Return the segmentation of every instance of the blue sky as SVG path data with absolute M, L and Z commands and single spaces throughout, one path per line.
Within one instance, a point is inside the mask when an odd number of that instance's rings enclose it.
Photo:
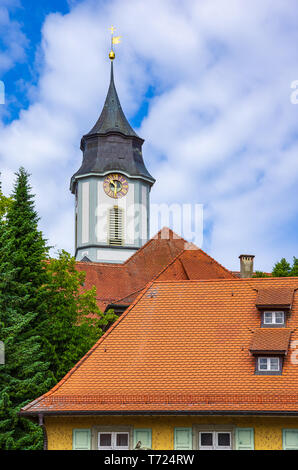
M 3 3 L 7 5 L 6 10 L 9 16 L 10 22 L 10 27 L 2 24 L 0 44 L 0 49 L 2 53 L 9 53 L 9 47 L 5 37 L 8 31 L 15 31 L 15 36 L 19 31 L 24 37 L 20 38 L 20 42 L 24 49 L 24 53 L 12 68 L 3 69 L 2 78 L 5 82 L 7 98 L 10 97 L 11 101 L 4 118 L 4 122 L 9 123 L 12 119 L 16 119 L 21 109 L 28 106 L 30 102 L 28 97 L 24 90 L 23 81 L 27 84 L 36 84 L 38 80 L 38 70 L 34 67 L 35 59 L 42 37 L 41 28 L 48 14 L 55 12 L 59 12 L 65 14 L 69 12 L 70 6 L 67 0 L 42 0 L 38 2 L 31 0 L 18 1 L 12 0 Z
M 3 187 L 8 194 L 11 190 L 15 172 L 21 164 L 30 171 L 42 228 L 52 246 L 73 251 L 73 197 L 69 191 L 69 180 L 81 163 L 80 139 L 93 125 L 101 110 L 109 81 L 109 37 L 108 26 L 115 24 L 123 43 L 117 46 L 115 68 L 116 84 L 123 108 L 131 123 L 145 140 L 144 157 L 149 170 L 157 181 L 152 191 L 152 201 L 159 203 L 200 203 L 204 205 L 205 231 L 203 248 L 227 267 L 237 269 L 240 252 L 256 254 L 256 269 L 270 270 L 274 262 L 282 257 L 298 256 L 297 228 L 298 202 L 298 106 L 291 103 L 291 82 L 298 79 L 298 23 L 295 0 L 212 0 L 204 1 L 150 0 L 71 1 L 61 0 L 0 0 L 0 77 L 6 85 L 6 105 L 0 105 L 0 159 Z

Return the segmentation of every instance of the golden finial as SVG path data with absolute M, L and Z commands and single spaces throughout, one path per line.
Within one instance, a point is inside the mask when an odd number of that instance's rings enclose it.
M 117 29 L 113 26 L 112 25 L 109 29 L 111 33 L 111 50 L 109 54 L 109 57 L 112 62 L 115 58 L 115 53 L 113 49 L 114 44 L 119 44 L 121 39 L 121 37 L 119 36 L 115 37 L 114 34 L 116 30 Z

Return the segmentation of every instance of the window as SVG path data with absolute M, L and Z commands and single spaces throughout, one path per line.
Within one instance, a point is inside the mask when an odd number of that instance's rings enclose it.
M 298 450 L 298 430 L 296 429 L 284 429 L 283 432 L 283 449 L 286 450 Z
M 231 450 L 232 448 L 231 436 L 231 432 L 219 431 L 203 431 L 199 433 L 199 450 Z
M 263 372 L 273 371 L 274 372 L 280 371 L 280 358 L 278 357 L 259 357 L 258 360 L 258 371 Z
M 263 324 L 266 325 L 284 325 L 285 321 L 284 320 L 284 312 L 282 311 L 265 311 L 263 315 Z
M 73 450 L 90 450 L 91 448 L 91 430 L 89 429 L 73 429 L 73 447 L 72 445 Z
M 124 213 L 123 209 L 118 207 L 119 206 L 114 206 L 113 208 L 109 209 L 109 225 L 108 223 L 109 229 L 109 237 L 108 241 L 110 245 L 114 245 L 119 246 L 123 245 L 123 229 L 124 225 L 123 221 L 124 217 Z
M 101 450 L 125 450 L 129 449 L 129 433 L 127 432 L 99 432 L 98 435 L 98 449 Z
M 192 441 L 193 439 L 192 428 L 184 428 L 180 427 L 174 429 L 174 449 L 177 450 L 191 450 L 193 445 Z

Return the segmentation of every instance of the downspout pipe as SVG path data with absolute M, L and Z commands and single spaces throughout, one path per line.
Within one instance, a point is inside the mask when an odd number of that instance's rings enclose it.
M 43 450 L 48 450 L 48 441 L 46 428 L 44 422 L 44 417 L 42 413 L 41 413 L 39 414 L 38 415 L 38 423 L 40 427 L 41 425 L 43 432 Z

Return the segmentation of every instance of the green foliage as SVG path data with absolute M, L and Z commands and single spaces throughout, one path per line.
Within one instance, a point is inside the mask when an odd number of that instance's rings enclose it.
M 51 363 L 50 367 L 58 381 L 74 366 L 95 343 L 102 334 L 107 323 L 112 321 L 117 317 L 113 315 L 106 317 L 102 315 L 97 305 L 95 287 L 87 291 L 83 290 L 86 274 L 76 270 L 75 259 L 65 251 L 60 251 L 58 259 L 52 259 L 48 262 L 46 270 L 49 278 L 42 288 L 46 299 L 48 318 L 40 328 L 41 333 L 46 342 L 47 355 L 50 359 Z
M 298 257 L 297 259 L 294 255 L 293 260 L 293 262 L 291 270 L 291 276 L 297 276 L 298 278 Z
M 270 275 L 261 271 L 255 271 L 254 275 L 251 277 L 256 278 L 263 278 L 270 277 Z
M 54 378 L 51 372 L 43 350 L 41 337 L 37 333 L 39 322 L 45 314 L 39 292 L 45 280 L 44 260 L 47 254 L 46 244 L 37 228 L 38 217 L 34 209 L 33 198 L 30 193 L 30 187 L 28 183 L 28 175 L 23 168 L 18 173 L 11 204 L 8 209 L 5 222 L 1 220 L 0 233 L 0 337 L 5 345 L 5 365 L 0 365 L 0 388 L 1 432 L 0 449 L 26 449 L 40 448 L 42 444 L 41 435 L 38 426 L 19 416 L 17 411 L 33 398 L 45 393 L 54 383 Z
M 272 276 L 277 277 L 279 277 L 298 276 L 298 259 L 294 255 L 292 265 L 284 258 L 283 258 L 278 262 L 275 265 L 272 272 Z
M 5 216 L 12 202 L 12 199 L 5 196 L 4 195 L 2 191 L 1 181 L 0 184 L 0 219 L 3 219 Z
M 18 414 L 21 408 L 47 391 L 71 369 L 94 344 L 117 317 L 112 311 L 103 316 L 97 306 L 95 288 L 84 291 L 85 273 L 76 270 L 75 259 L 63 250 L 56 259 L 48 259 L 49 249 L 38 227 L 39 218 L 35 210 L 29 182 L 29 176 L 22 167 L 18 173 L 11 201 L 2 212 L 3 216 L 0 220 L 0 339 L 5 345 L 5 365 L 0 365 L 0 450 L 29 450 L 42 449 L 42 431 L 39 426 Z
M 291 271 L 291 267 L 290 265 L 285 258 L 283 258 L 278 262 L 276 263 L 273 269 L 272 274 L 275 277 L 285 277 L 289 276 Z

